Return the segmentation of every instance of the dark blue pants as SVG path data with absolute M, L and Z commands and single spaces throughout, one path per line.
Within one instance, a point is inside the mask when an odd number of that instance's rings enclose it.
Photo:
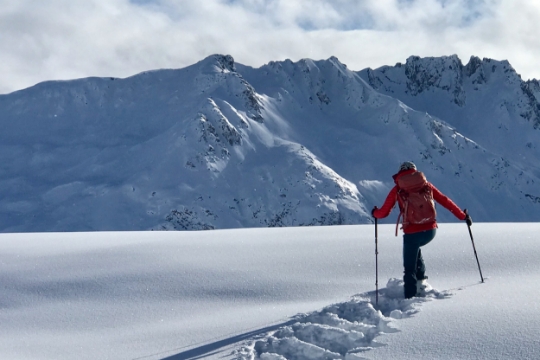
M 403 253 L 404 275 L 403 279 L 404 281 L 404 292 L 405 298 L 410 298 L 416 295 L 417 287 L 417 280 L 424 279 L 426 270 L 420 248 L 430 242 L 435 237 L 436 229 L 410 234 L 404 234 L 403 239 Z

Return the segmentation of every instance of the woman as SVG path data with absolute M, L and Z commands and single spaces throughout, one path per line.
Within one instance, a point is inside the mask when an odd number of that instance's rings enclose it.
M 403 222 L 402 228 L 404 233 L 403 239 L 404 293 L 405 298 L 410 298 L 416 296 L 418 291 L 427 278 L 425 274 L 425 267 L 420 248 L 428 243 L 435 237 L 437 225 L 434 200 L 450 211 L 460 220 L 464 220 L 471 226 L 472 221 L 469 215 L 463 211 L 451 200 L 425 179 L 423 173 L 417 171 L 415 164 L 411 162 L 403 162 L 400 167 L 399 172 L 392 177 L 396 185 L 390 191 L 383 205 L 380 209 L 375 206 L 372 212 L 373 216 L 378 219 L 387 217 L 397 201 L 399 205 L 400 211 L 398 222 L 402 216 Z

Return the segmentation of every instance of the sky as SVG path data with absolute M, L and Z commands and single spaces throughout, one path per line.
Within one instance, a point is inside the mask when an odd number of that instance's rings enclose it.
M 540 2 L 536 0 L 203 0 L 87 0 L 83 1 L 61 0 L 0 0 L 0 94 L 16 91 L 46 80 L 62 80 L 95 76 L 127 77 L 146 70 L 185 67 L 216 53 L 232 55 L 237 62 L 256 67 L 275 61 L 289 59 L 297 61 L 303 58 L 318 60 L 335 56 L 353 71 L 405 62 L 409 56 L 439 56 L 457 54 L 465 65 L 472 55 L 500 60 L 508 60 L 524 80 L 540 79 L 540 66 L 536 60 L 540 57 Z

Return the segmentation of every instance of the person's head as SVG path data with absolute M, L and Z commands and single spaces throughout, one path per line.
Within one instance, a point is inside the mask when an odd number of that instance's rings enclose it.
M 404 171 L 412 169 L 416 170 L 417 169 L 415 164 L 413 162 L 409 161 L 405 161 L 400 165 L 399 172 Z

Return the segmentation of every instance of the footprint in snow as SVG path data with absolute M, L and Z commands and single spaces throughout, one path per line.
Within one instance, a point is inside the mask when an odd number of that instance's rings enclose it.
M 362 353 L 384 345 L 375 340 L 380 334 L 399 332 L 391 324 L 398 319 L 407 318 L 419 312 L 422 303 L 436 299 L 443 299 L 452 296 L 451 292 L 432 289 L 426 291 L 425 296 L 408 299 L 403 298 L 403 281 L 393 278 L 388 281 L 387 286 L 379 291 L 378 305 L 376 305 L 375 291 L 353 296 L 350 301 L 338 304 L 331 305 L 319 311 L 307 314 L 297 315 L 295 324 L 284 326 L 254 340 L 236 352 L 235 360 L 316 360 L 343 359 L 347 360 L 362 359 Z

